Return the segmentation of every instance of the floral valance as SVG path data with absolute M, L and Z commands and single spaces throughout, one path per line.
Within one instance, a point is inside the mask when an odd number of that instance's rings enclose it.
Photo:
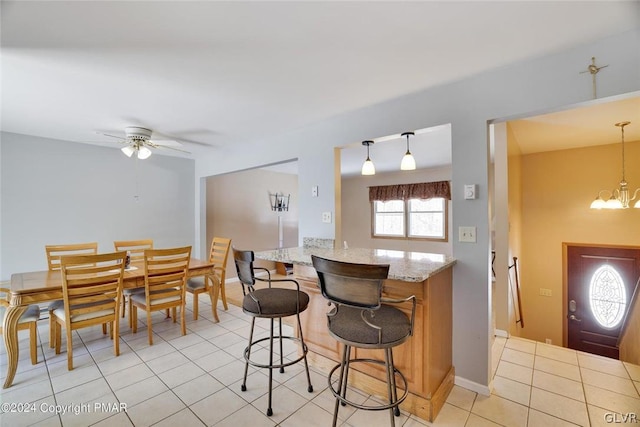
M 427 199 L 439 197 L 451 200 L 450 187 L 449 181 L 440 181 L 436 182 L 392 185 L 382 186 L 374 186 L 369 188 L 369 201 L 375 201 L 403 200 L 414 199 Z

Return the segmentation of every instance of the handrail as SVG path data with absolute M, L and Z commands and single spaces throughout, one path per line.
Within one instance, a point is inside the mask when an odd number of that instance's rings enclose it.
M 516 324 L 520 323 L 521 327 L 524 328 L 524 322 L 521 301 L 519 278 L 517 262 L 517 257 L 513 257 L 513 264 L 508 267 L 509 271 L 513 267 L 515 272 L 516 294 L 515 292 L 518 312 L 520 319 L 516 319 Z M 511 277 L 512 276 L 508 275 L 510 284 L 511 282 Z

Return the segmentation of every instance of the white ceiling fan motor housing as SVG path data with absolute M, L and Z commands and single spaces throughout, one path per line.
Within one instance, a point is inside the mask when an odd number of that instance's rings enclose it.
M 152 130 L 140 127 L 125 127 L 125 131 L 127 139 L 142 140 L 146 141 L 150 139 L 152 134 Z

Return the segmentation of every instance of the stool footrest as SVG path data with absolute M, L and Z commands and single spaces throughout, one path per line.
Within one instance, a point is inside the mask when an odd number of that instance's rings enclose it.
M 404 385 L 400 388 L 404 389 L 404 393 L 395 401 L 387 404 L 374 406 L 372 405 L 363 405 L 352 401 L 340 395 L 340 392 L 335 389 L 332 381 L 333 373 L 342 366 L 339 362 L 328 374 L 328 381 L 329 387 L 334 396 L 343 404 L 346 404 L 355 408 L 365 410 L 385 410 L 397 407 L 401 403 L 405 400 L 408 395 L 407 381 L 403 373 L 394 367 L 393 370 L 395 374 L 399 375 Z M 348 364 L 351 370 L 351 363 L 373 363 L 382 365 L 386 365 L 384 361 L 375 359 L 359 358 L 354 359 L 349 359 Z
M 252 366 L 260 368 L 282 368 L 290 366 L 295 364 L 304 359 L 308 352 L 308 349 L 305 343 L 300 339 L 296 337 L 290 336 L 280 336 L 272 338 L 275 340 L 278 339 L 286 339 L 290 340 L 295 341 L 301 344 L 302 349 L 302 353 L 297 359 L 283 363 L 279 364 L 267 365 L 260 363 L 250 359 L 249 354 L 250 349 L 255 345 L 267 340 L 270 340 L 270 337 L 267 337 L 259 339 L 250 343 L 248 347 L 245 348 L 243 354 L 246 361 Z

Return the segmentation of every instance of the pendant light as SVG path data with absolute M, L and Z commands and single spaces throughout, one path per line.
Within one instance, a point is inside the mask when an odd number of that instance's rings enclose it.
M 409 136 L 415 135 L 414 132 L 406 132 L 401 134 L 402 137 L 406 136 L 407 140 L 407 149 L 406 153 L 402 159 L 400 169 L 403 170 L 416 170 L 416 163 L 414 158 L 409 149 Z
M 624 127 L 630 124 L 630 122 L 627 121 L 614 124 L 621 129 L 622 163 L 622 178 L 619 184 L 619 187 L 611 191 L 607 190 L 601 190 L 598 194 L 596 198 L 591 204 L 591 209 L 626 209 L 630 207 L 630 203 L 636 199 L 640 191 L 640 188 L 636 189 L 631 197 L 625 177 L 625 162 L 624 139 Z M 634 208 L 640 208 L 640 199 L 634 204 Z M 603 193 L 609 196 L 606 202 L 601 196 Z
M 375 167 L 369 156 L 369 146 L 375 142 L 371 140 L 369 140 L 361 142 L 363 146 L 364 144 L 367 148 L 367 157 L 362 167 L 361 172 L 362 175 L 375 175 Z

